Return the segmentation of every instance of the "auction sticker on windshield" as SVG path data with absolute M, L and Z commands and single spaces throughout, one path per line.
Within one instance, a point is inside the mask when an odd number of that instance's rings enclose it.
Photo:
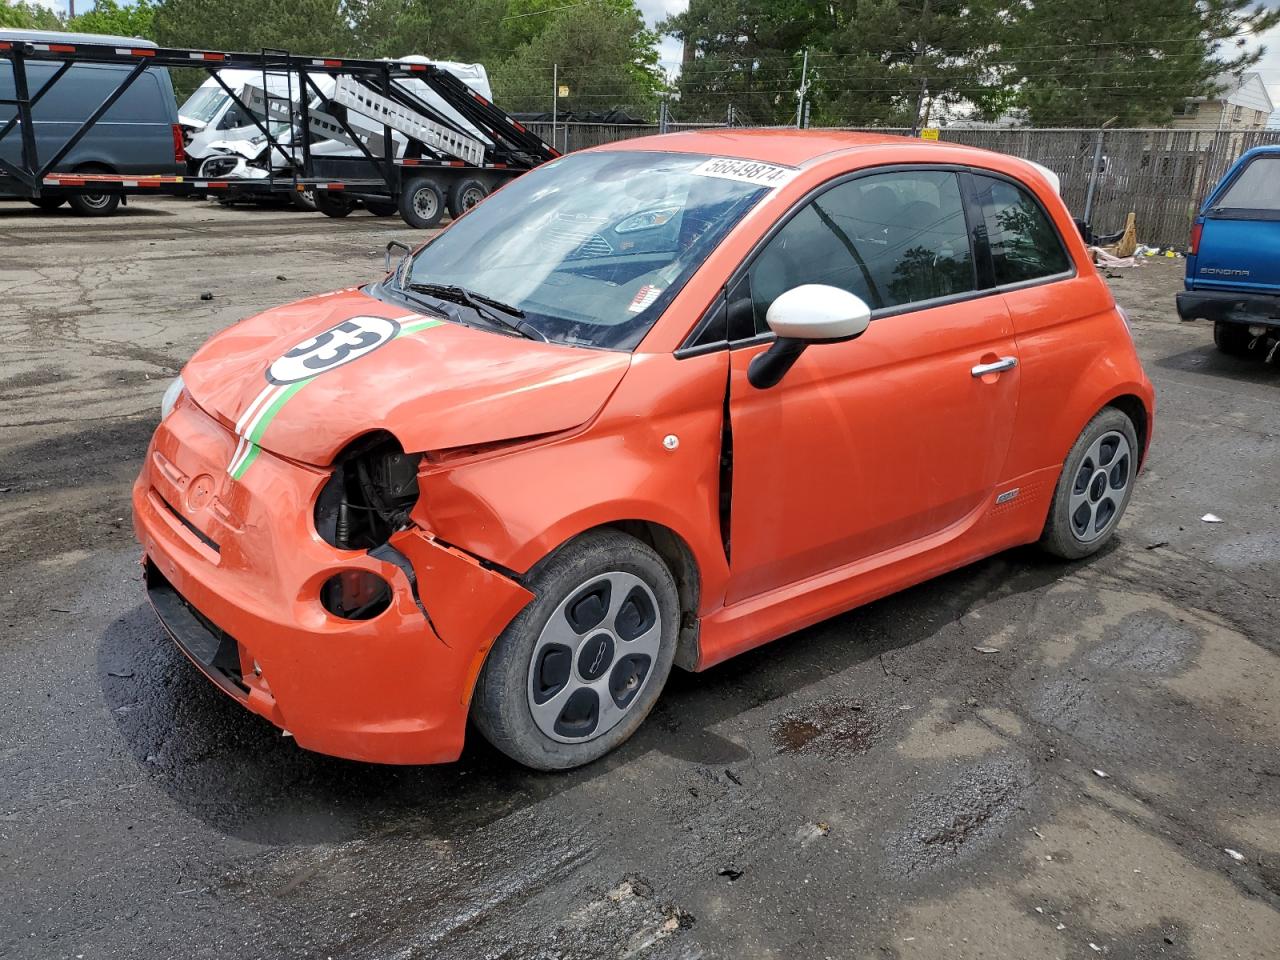
M 763 162 L 730 158 L 712 158 L 691 171 L 694 175 L 714 177 L 776 188 L 788 182 L 798 173 L 797 169 Z

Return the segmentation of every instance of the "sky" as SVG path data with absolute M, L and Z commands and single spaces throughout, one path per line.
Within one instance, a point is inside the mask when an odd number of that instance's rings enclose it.
M 1280 26 L 1260 36 L 1257 41 L 1266 46 L 1267 50 L 1262 61 L 1254 68 L 1260 72 L 1278 109 L 1278 114 L 1273 115 L 1273 123 L 1280 112 Z M 636 0 L 649 26 L 653 26 L 669 15 L 680 12 L 687 8 L 688 0 Z M 660 63 L 671 74 L 678 69 L 681 57 L 681 47 L 679 42 L 669 37 L 663 37 L 659 45 Z M 56 10 L 66 12 L 67 0 L 36 0 L 42 4 Z M 1280 6 L 1280 0 L 1260 0 L 1267 6 L 1275 7 Z M 93 0 L 77 0 L 83 9 L 89 9 Z

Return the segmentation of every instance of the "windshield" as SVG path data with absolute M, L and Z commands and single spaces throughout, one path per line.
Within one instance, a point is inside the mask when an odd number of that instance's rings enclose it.
M 743 168 L 776 176 L 790 172 L 770 165 L 719 160 L 699 155 L 641 152 L 591 152 L 560 158 L 510 182 L 497 197 L 477 207 L 425 247 L 399 275 L 404 287 L 429 284 L 455 286 L 522 311 L 525 319 L 543 338 L 573 345 L 632 350 L 701 263 L 739 219 L 770 189 L 766 176 L 744 177 Z
M 209 122 L 228 99 L 226 92 L 216 87 L 201 87 L 194 92 L 183 105 L 179 111 L 180 116 L 205 123 Z

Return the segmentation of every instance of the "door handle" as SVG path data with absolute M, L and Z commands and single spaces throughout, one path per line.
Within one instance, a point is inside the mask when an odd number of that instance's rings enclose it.
M 1016 357 L 1003 357 L 994 362 L 975 365 L 971 370 L 971 375 L 976 378 L 980 378 L 988 374 L 997 373 L 1014 368 L 1018 365 L 1018 361 Z

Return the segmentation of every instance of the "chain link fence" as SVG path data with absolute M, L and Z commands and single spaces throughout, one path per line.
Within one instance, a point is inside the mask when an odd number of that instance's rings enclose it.
M 1181 247 L 1187 242 L 1191 221 L 1208 193 L 1235 159 L 1254 146 L 1280 143 L 1280 130 L 1068 129 L 982 129 L 949 127 L 939 129 L 939 139 L 1009 154 L 1041 163 L 1059 175 L 1064 199 L 1075 217 L 1085 216 L 1091 179 L 1094 187 L 1089 219 L 1098 233 L 1119 232 L 1129 211 L 1135 213 L 1139 241 L 1155 246 Z M 564 152 L 660 132 L 657 125 L 624 125 L 569 123 L 555 126 L 554 144 Z M 553 142 L 551 123 L 530 123 L 528 127 L 549 142 Z M 909 128 L 838 128 L 910 136 Z M 721 125 L 671 124 L 668 130 L 723 129 Z

